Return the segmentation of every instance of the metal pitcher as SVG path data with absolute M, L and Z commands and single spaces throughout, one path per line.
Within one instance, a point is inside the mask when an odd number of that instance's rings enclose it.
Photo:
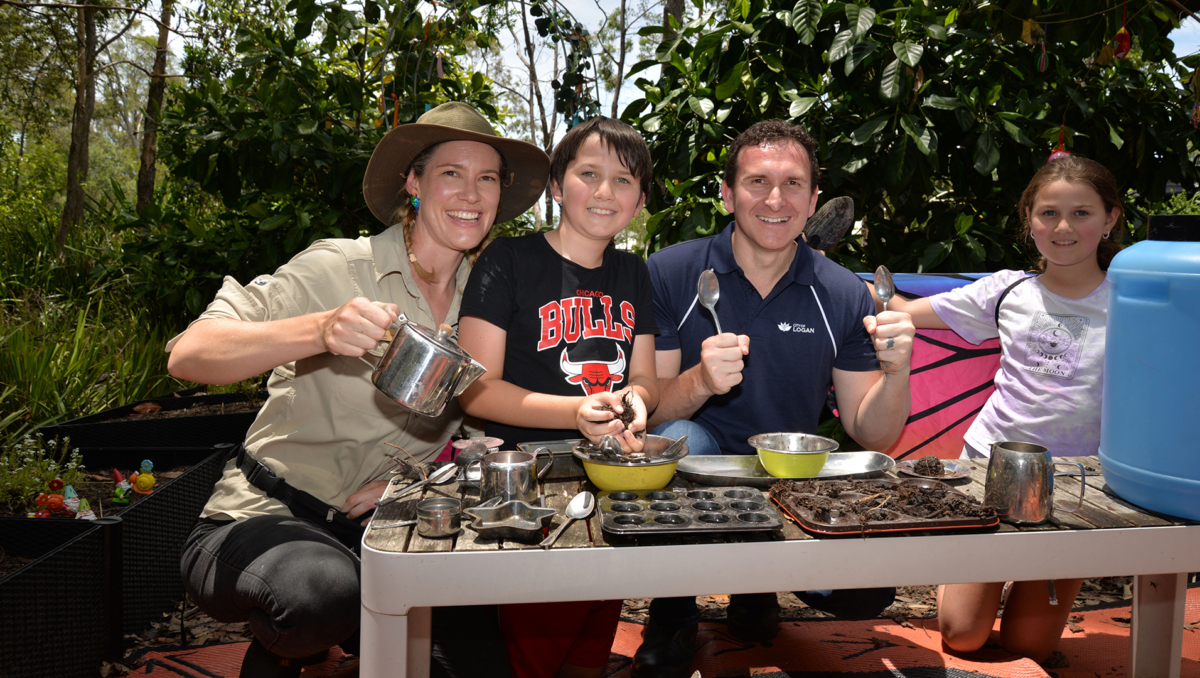
M 1086 485 L 1086 469 L 1080 464 L 1073 462 L 1052 462 L 1049 450 L 1043 446 L 1030 443 L 1005 441 L 992 444 L 986 479 L 984 504 L 993 508 L 1003 521 L 1014 523 L 1039 523 L 1050 519 L 1055 509 L 1073 513 L 1081 508 Z M 1054 467 L 1058 465 L 1071 465 L 1079 467 L 1081 486 L 1078 505 L 1071 509 L 1053 505 L 1054 481 Z
M 449 338 L 454 328 L 444 323 L 435 331 L 411 321 L 402 313 L 394 326 L 395 335 L 377 365 L 363 358 L 359 358 L 372 368 L 372 381 L 379 390 L 396 402 L 421 415 L 438 417 L 451 397 L 456 397 L 487 370 Z

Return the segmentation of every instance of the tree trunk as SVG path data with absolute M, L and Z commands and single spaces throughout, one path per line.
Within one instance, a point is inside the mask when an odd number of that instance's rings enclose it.
M 139 216 L 151 204 L 155 184 L 157 144 L 157 132 L 165 89 L 166 80 L 165 76 L 168 48 L 169 27 L 172 17 L 173 0 L 162 0 L 162 12 L 160 21 L 156 55 L 149 87 L 141 144 L 141 155 L 137 183 L 137 197 L 136 210 Z
M 89 167 L 89 140 L 91 123 L 95 107 L 95 62 L 97 41 L 94 8 L 81 6 L 77 11 L 77 37 L 78 53 L 76 69 L 76 96 L 73 114 L 71 140 L 67 170 L 66 199 L 56 237 L 56 254 L 62 258 L 69 231 L 82 221 L 84 209 L 84 193 L 83 184 L 87 182 Z
M 623 75 L 626 53 L 626 36 L 628 28 L 627 24 L 626 7 L 626 0 L 621 0 L 620 9 L 619 44 L 618 49 L 619 53 L 616 71 L 616 78 L 611 113 L 611 118 L 618 119 L 618 105 L 620 93 L 623 81 Z
M 682 0 L 665 0 L 664 4 L 663 27 L 668 30 L 663 39 L 676 36 L 672 28 L 670 18 L 674 17 L 678 25 L 682 26 L 684 5 Z

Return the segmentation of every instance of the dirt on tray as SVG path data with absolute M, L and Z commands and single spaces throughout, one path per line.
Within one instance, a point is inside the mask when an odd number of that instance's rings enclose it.
M 863 524 L 875 522 L 891 522 L 914 518 L 925 519 L 952 519 L 965 518 L 996 519 L 994 510 L 981 504 L 975 499 L 964 494 L 947 490 L 945 486 L 927 487 L 908 481 L 809 481 L 782 481 L 771 487 L 771 493 L 790 510 L 809 513 L 816 522 L 826 523 L 838 514 L 853 515 Z

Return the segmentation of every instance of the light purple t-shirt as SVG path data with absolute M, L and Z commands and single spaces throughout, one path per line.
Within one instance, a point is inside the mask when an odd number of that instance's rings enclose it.
M 933 310 L 951 329 L 974 344 L 999 336 L 1001 347 L 1001 365 L 995 379 L 996 389 L 964 436 L 965 443 L 987 456 L 994 441 L 1032 442 L 1047 447 L 1054 456 L 1097 455 L 1099 442 L 1106 321 L 1109 286 L 1107 279 L 1088 296 L 1074 301 L 1051 293 L 1035 278 L 1014 287 L 1000 306 L 999 329 L 995 321 L 995 306 L 1004 289 L 1027 274 L 1020 271 L 1004 270 L 960 288 L 929 298 Z

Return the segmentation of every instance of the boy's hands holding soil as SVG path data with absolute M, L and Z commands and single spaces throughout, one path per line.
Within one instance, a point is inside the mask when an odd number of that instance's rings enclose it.
M 639 452 L 644 448 L 647 413 L 645 405 L 640 395 L 632 388 L 627 388 L 617 392 L 603 392 L 584 397 L 576 413 L 576 426 L 585 437 L 594 442 L 598 442 L 602 436 L 608 434 L 617 437 L 620 441 L 624 452 Z

